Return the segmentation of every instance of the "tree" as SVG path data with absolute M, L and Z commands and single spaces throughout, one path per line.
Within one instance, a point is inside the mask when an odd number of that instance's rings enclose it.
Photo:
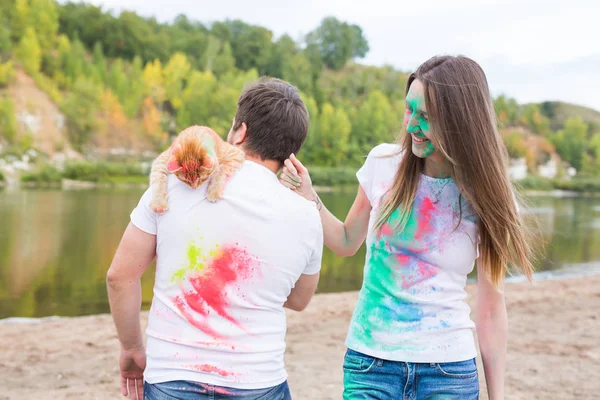
M 10 29 L 12 36 L 13 41 L 19 41 L 26 33 L 27 28 L 30 26 L 29 17 L 29 12 L 30 8 L 27 0 L 16 0 L 14 4 L 14 9 L 11 16 L 11 27 Z
M 588 127 L 581 117 L 568 117 L 563 129 L 557 132 L 551 139 L 556 148 L 557 151 L 562 158 L 570 163 L 575 169 L 580 170 L 582 166 L 583 157 L 586 150 L 587 133 Z
M 317 45 L 325 65 L 335 70 L 340 70 L 351 58 L 362 58 L 367 54 L 369 47 L 367 42 L 362 33 L 362 29 L 356 25 L 351 25 L 340 21 L 333 17 L 328 17 L 323 20 L 318 28 L 307 35 L 307 43 Z
M 142 112 L 143 120 L 144 132 L 147 138 L 153 143 L 156 148 L 162 147 L 165 143 L 168 137 L 168 136 L 163 130 L 161 124 L 161 117 L 160 112 L 156 107 L 151 97 L 146 97 L 143 102 Z
M 209 71 L 204 72 L 194 71 L 190 75 L 188 83 L 182 95 L 182 104 L 177 114 L 177 125 L 179 130 L 194 124 L 208 125 L 208 120 L 212 113 L 214 104 L 213 97 L 218 83 L 216 77 Z
M 260 74 L 265 74 L 272 57 L 273 49 L 272 32 L 263 27 L 250 25 L 238 20 L 232 21 L 221 22 L 213 24 L 211 31 L 213 35 L 222 41 L 230 43 L 233 54 L 236 60 L 236 67 L 244 71 L 256 68 Z
M 508 152 L 509 156 L 512 158 L 520 158 L 525 157 L 527 153 L 527 149 L 523 141 L 523 137 L 517 132 L 513 131 L 503 136 L 503 140 Z
M 6 59 L 10 56 L 12 45 L 10 37 L 10 31 L 8 27 L 2 19 L 1 17 L 0 20 L 0 62 Z
M 524 107 L 522 113 L 521 120 L 522 124 L 529 128 L 529 129 L 535 133 L 544 135 L 548 135 L 550 131 L 550 126 L 549 119 L 541 113 L 540 107 L 536 104 L 529 104 Z
M 20 40 L 17 50 L 17 56 L 21 61 L 26 72 L 32 75 L 37 74 L 40 68 L 42 54 L 35 30 L 31 27 L 26 29 L 25 35 Z
M 16 139 L 18 131 L 18 127 L 17 122 L 15 117 L 16 115 L 14 104 L 12 100 L 8 98 L 0 98 L 0 136 L 5 138 L 9 143 L 14 143 Z
M 164 70 L 164 83 L 166 98 L 171 104 L 175 110 L 179 109 L 182 104 L 182 94 L 184 81 L 187 77 L 191 69 L 191 66 L 186 56 L 182 53 L 175 53 L 170 59 Z
M 498 125 L 502 128 L 506 128 L 512 126 L 516 126 L 519 111 L 519 107 L 515 99 L 509 98 L 503 95 L 499 95 L 494 101 L 494 104 L 498 122 Z
M 106 83 L 106 77 L 107 65 L 102 44 L 102 43 L 98 41 L 94 44 L 93 53 L 93 63 L 95 71 L 102 83 Z
M 29 14 L 28 18 L 29 26 L 35 27 L 40 45 L 42 51 L 48 51 L 54 48 L 56 42 L 59 25 L 59 13 L 55 1 L 51 0 L 30 0 Z
M 165 100 L 165 95 L 163 73 L 162 66 L 160 60 L 157 59 L 153 62 L 147 63 L 143 71 L 143 79 L 145 88 L 144 95 L 151 97 L 154 103 L 158 105 L 159 109 L 161 108 L 162 104 Z
M 330 103 L 325 103 L 323 107 L 318 120 L 318 141 L 319 147 L 317 153 L 317 160 L 320 160 L 322 165 L 330 166 L 339 165 L 345 161 L 349 138 L 352 127 L 349 119 L 343 109 L 335 109 Z
M 69 136 L 70 141 L 76 149 L 81 150 L 89 141 L 98 124 L 96 117 L 96 113 L 98 109 L 100 95 L 102 91 L 98 84 L 93 81 L 86 78 L 80 77 L 75 82 L 72 90 L 63 103 L 61 108 L 66 117 Z
M 388 100 L 381 91 L 375 90 L 370 93 L 365 101 L 359 108 L 352 121 L 352 137 L 353 153 L 357 162 L 372 148 L 376 145 L 385 142 L 393 141 L 395 136 L 394 131 L 400 127 L 400 123 L 398 114 L 394 112 Z
M 110 89 L 105 89 L 100 95 L 98 105 L 97 136 L 95 141 L 100 147 L 109 148 L 120 146 L 130 145 L 132 133 L 128 126 L 128 121 L 121 105 L 117 97 L 112 93 Z

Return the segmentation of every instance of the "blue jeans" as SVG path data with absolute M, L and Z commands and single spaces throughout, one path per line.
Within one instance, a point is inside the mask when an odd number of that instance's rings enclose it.
M 187 381 L 171 381 L 167 382 L 154 384 L 144 383 L 144 400 L 214 400 L 225 399 L 248 400 L 292 400 L 287 381 L 277 386 L 264 389 L 256 389 L 246 390 L 216 386 L 197 382 Z
M 348 349 L 344 361 L 344 400 L 374 399 L 381 400 L 468 400 L 479 399 L 479 388 L 477 368 L 475 359 L 460 362 L 438 363 L 416 363 L 389 361 L 376 358 Z

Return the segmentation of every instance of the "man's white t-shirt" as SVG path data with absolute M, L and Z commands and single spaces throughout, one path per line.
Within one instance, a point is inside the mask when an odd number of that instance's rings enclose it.
M 143 378 L 150 383 L 185 380 L 241 389 L 267 388 L 283 383 L 287 378 L 284 363 L 286 320 L 283 305 L 301 274 L 311 275 L 320 272 L 323 242 L 321 219 L 315 205 L 281 185 L 273 172 L 254 162 L 246 161 L 243 166 L 228 182 L 222 200 L 211 204 L 206 198 L 206 184 L 194 191 L 170 174 L 168 181 L 168 211 L 161 215 L 153 213 L 149 206 L 151 195 L 150 189 L 145 193 L 131 215 L 131 222 L 141 230 L 157 236 L 157 259 L 154 295 L 148 321 L 147 364 Z

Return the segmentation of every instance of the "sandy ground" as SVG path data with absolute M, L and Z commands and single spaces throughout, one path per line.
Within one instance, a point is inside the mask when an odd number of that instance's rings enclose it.
M 508 283 L 506 291 L 510 328 L 506 383 L 506 399 L 600 399 L 600 276 L 552 281 L 540 281 L 533 284 L 523 283 Z M 46 321 L 28 324 L 0 323 L 0 400 L 11 399 L 119 399 L 118 384 L 118 344 L 110 315 L 99 315 Z M 289 313 L 287 364 L 290 377 L 289 381 L 295 399 L 340 399 L 342 388 L 342 360 L 345 349 L 343 344 L 348 324 L 358 293 L 349 293 L 317 295 L 307 310 L 302 313 Z M 469 302 L 473 307 L 477 288 L 468 286 Z M 487 398 L 483 386 L 481 398 Z M 147 316 L 144 312 L 144 324 Z

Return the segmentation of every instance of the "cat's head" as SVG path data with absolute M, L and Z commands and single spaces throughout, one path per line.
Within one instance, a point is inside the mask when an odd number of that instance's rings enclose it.
M 207 180 L 218 166 L 219 162 L 215 152 L 215 148 L 216 144 L 215 139 L 216 133 L 209 128 L 201 126 L 191 126 L 180 133 L 171 146 L 171 154 L 167 164 L 168 171 L 174 174 L 183 182 L 193 188 L 197 188 Z

